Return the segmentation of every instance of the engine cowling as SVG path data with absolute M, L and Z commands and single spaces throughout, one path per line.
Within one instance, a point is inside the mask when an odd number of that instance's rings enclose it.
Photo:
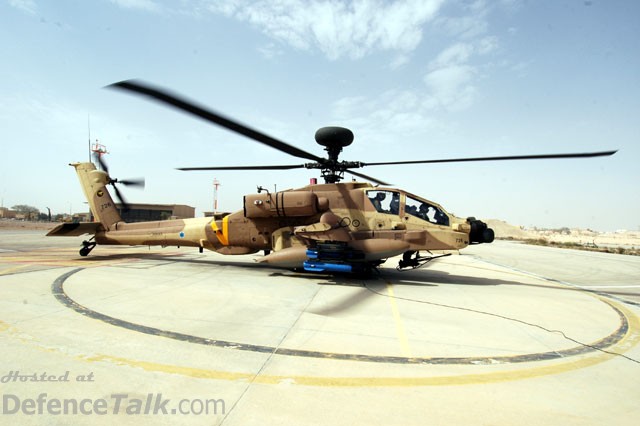
M 328 203 L 325 197 L 318 197 L 315 193 L 308 191 L 285 191 L 274 193 L 263 193 L 247 195 L 244 198 L 244 213 L 245 217 L 250 218 L 282 217 L 312 216 L 326 209 Z

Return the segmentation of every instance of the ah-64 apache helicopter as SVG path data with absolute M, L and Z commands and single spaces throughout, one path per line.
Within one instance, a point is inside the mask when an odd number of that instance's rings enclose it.
M 273 138 L 165 90 L 134 80 L 127 80 L 107 86 L 146 96 L 223 127 L 293 156 L 312 161 L 304 164 L 224 167 L 191 167 L 178 170 L 283 170 L 300 168 L 319 169 L 325 182 L 291 190 L 271 192 L 259 186 L 258 193 L 243 196 L 243 209 L 236 212 L 219 214 L 212 217 L 132 223 L 124 223 L 106 185 L 113 185 L 116 197 L 126 206 L 116 184 L 136 184 L 140 182 L 114 180 L 98 155 L 101 171 L 91 162 L 73 164 L 96 222 L 57 225 L 47 236 L 73 236 L 93 234 L 91 239 L 84 242 L 79 254 L 86 257 L 96 244 L 121 245 L 193 246 L 227 255 L 241 255 L 264 251 L 265 256 L 258 261 L 275 266 L 321 272 L 365 272 L 375 268 L 392 256 L 403 255 L 397 268 L 415 268 L 437 256 L 422 256 L 420 252 L 459 250 L 471 244 L 492 243 L 495 233 L 483 222 L 472 217 L 460 218 L 446 211 L 441 205 L 389 185 L 382 181 L 353 170 L 366 166 L 483 161 L 611 156 L 615 151 L 579 153 L 378 162 L 343 161 L 338 158 L 343 148 L 351 144 L 354 137 L 350 130 L 342 127 L 323 127 L 315 133 L 316 142 L 324 147 L 328 157 L 320 157 Z M 378 185 L 362 182 L 341 182 L 346 172 Z

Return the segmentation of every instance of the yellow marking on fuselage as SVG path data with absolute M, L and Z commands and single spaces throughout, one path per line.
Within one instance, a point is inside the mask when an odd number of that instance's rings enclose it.
M 215 219 L 211 221 L 211 226 L 215 233 L 220 243 L 226 246 L 229 245 L 228 236 L 228 216 L 225 216 L 222 220 L 222 230 L 219 229 Z

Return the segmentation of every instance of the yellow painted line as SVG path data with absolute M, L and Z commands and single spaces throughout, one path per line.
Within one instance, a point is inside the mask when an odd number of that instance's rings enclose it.
M 140 368 L 149 371 L 162 372 L 200 378 L 204 378 L 220 380 L 251 380 L 255 383 L 264 384 L 292 383 L 300 385 L 330 387 L 355 387 L 428 386 L 483 384 L 525 379 L 568 372 L 595 365 L 614 358 L 615 354 L 599 353 L 598 355 L 577 359 L 572 358 L 560 363 L 516 370 L 486 373 L 423 377 L 333 377 L 270 375 L 262 375 L 258 376 L 248 373 L 234 373 L 222 371 L 200 369 L 142 361 L 130 360 L 125 358 L 102 355 L 85 359 L 89 361 L 109 361 L 117 364 Z M 629 350 L 640 342 L 640 320 L 632 313 L 620 305 L 616 306 L 625 314 L 629 323 L 629 330 L 623 339 L 616 345 L 606 350 L 623 353 Z
M 112 260 L 102 259 L 79 259 L 75 260 L 73 259 L 51 258 L 33 258 L 25 257 L 19 258 L 0 258 L 0 261 L 9 263 L 20 264 L 24 267 L 32 265 L 37 266 L 81 266 L 86 267 L 103 266 L 107 266 L 130 262 L 134 261 L 134 259 L 116 259 Z M 0 275 L 2 275 L 4 271 L 1 271 Z
M 31 265 L 42 266 L 81 266 L 85 267 L 108 266 L 113 266 L 126 263 L 142 261 L 147 253 L 133 250 L 124 252 L 107 248 L 103 248 L 99 254 L 94 252 L 93 256 L 81 258 L 77 255 L 77 250 L 62 249 L 58 251 L 57 249 L 40 250 L 21 253 L 21 255 L 0 256 L 0 263 L 17 264 L 22 265 L 15 268 L 24 267 Z M 163 256 L 171 256 L 185 254 L 176 251 L 168 253 L 164 252 L 155 252 L 154 255 Z M 7 270 L 0 271 L 0 275 L 8 274 Z M 130 256 L 128 257 L 118 257 L 122 255 Z M 140 254 L 140 258 L 135 256 Z M 109 256 L 115 256 L 110 259 Z
M 63 349 L 49 347 L 38 342 L 31 337 L 0 320 L 0 332 L 10 334 L 23 343 L 42 351 L 58 353 L 85 362 L 108 362 L 116 365 L 142 369 L 146 371 L 180 375 L 195 378 L 232 381 L 247 380 L 260 384 L 271 385 L 283 383 L 321 387 L 393 387 L 442 386 L 485 384 L 527 379 L 556 374 L 566 373 L 599 364 L 617 357 L 615 354 L 601 352 L 583 357 L 570 357 L 565 359 L 534 362 L 545 364 L 529 367 L 532 363 L 521 364 L 526 368 L 511 370 L 472 374 L 413 377 L 333 377 L 290 375 L 258 375 L 253 373 L 233 372 L 196 368 L 138 360 L 104 354 L 88 355 L 71 355 Z M 620 304 L 614 304 L 627 318 L 629 327 L 624 337 L 615 345 L 606 349 L 610 352 L 625 353 L 640 343 L 640 318 Z M 419 371 L 423 368 L 407 364 L 407 371 Z M 492 368 L 501 367 L 512 368 L 515 364 L 495 364 Z M 485 369 L 488 365 L 480 365 L 477 369 Z M 467 370 L 470 366 L 464 365 L 462 369 Z
M 0 276 L 4 275 L 8 275 L 13 273 L 21 269 L 23 269 L 29 266 L 31 266 L 27 264 L 23 264 L 21 265 L 5 269 L 0 271 Z
M 210 370 L 170 365 L 146 361 L 133 360 L 126 358 L 107 355 L 99 354 L 94 356 L 84 357 L 83 360 L 90 362 L 109 362 L 119 365 L 140 368 L 146 371 L 157 372 L 162 372 L 172 374 L 178 374 L 184 376 L 220 380 L 250 380 L 254 378 L 255 374 L 245 373 L 238 373 L 215 370 Z
M 387 281 L 386 286 L 389 297 L 388 298 L 391 308 L 396 328 L 396 332 L 398 337 L 403 354 L 403 356 L 407 357 L 411 357 L 413 356 L 411 352 L 409 342 L 404 325 L 403 321 L 400 314 L 396 301 L 392 285 Z
M 601 352 L 596 355 L 577 359 L 573 357 L 567 359 L 562 362 L 548 361 L 552 364 L 515 370 L 499 371 L 487 373 L 417 377 L 329 377 L 286 375 L 262 375 L 256 376 L 255 374 L 203 369 L 141 361 L 107 355 L 99 355 L 82 359 L 91 362 L 108 362 L 142 369 L 146 371 L 161 372 L 199 378 L 218 380 L 249 380 L 255 383 L 270 385 L 285 383 L 310 386 L 327 387 L 395 387 L 440 386 L 483 384 L 520 380 L 568 372 L 596 365 L 616 357 L 616 355 Z M 629 323 L 629 330 L 622 340 L 607 351 L 625 353 L 640 342 L 640 319 L 631 312 L 621 306 L 616 305 L 625 315 Z M 488 366 L 477 366 L 480 369 Z M 502 365 L 508 367 L 514 365 Z
M 523 272 L 518 271 L 510 268 L 506 266 L 496 264 L 488 263 L 495 268 L 491 268 L 479 266 L 473 263 L 469 264 L 453 262 L 452 263 L 448 263 L 459 267 L 482 270 L 492 272 L 496 272 L 507 275 L 512 275 L 521 277 L 534 278 L 540 279 L 541 277 L 536 276 Z M 545 281 L 548 283 L 548 280 L 542 280 Z M 485 263 L 487 262 L 481 261 L 479 261 Z

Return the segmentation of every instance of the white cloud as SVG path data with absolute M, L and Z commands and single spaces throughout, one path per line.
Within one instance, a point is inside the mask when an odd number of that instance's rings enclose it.
M 367 140 L 367 145 L 358 144 L 355 148 L 354 154 L 359 149 L 364 149 L 378 143 L 387 143 L 400 137 L 407 137 L 427 132 L 433 129 L 435 122 L 426 109 L 422 107 L 421 94 L 407 90 L 389 90 L 374 98 L 362 96 L 354 97 L 345 97 L 333 103 L 331 114 L 335 122 L 350 128 L 357 132 L 356 136 L 357 140 Z
M 422 40 L 422 26 L 435 18 L 444 0 L 413 0 L 402 2 L 365 1 L 359 0 L 349 3 L 332 0 L 294 0 L 260 1 L 236 0 L 220 4 L 216 2 L 208 5 L 209 10 L 253 24 L 270 37 L 301 50 L 319 49 L 330 59 L 334 60 L 344 56 L 356 59 L 378 50 L 392 51 L 406 53 L 415 49 Z
M 371 96 L 344 97 L 333 103 L 331 114 L 336 123 L 361 130 L 359 137 L 366 137 L 370 140 L 382 140 L 389 135 L 388 129 L 393 128 L 394 134 L 413 135 L 431 131 L 439 126 L 435 118 L 441 111 L 459 111 L 471 107 L 478 93 L 477 82 L 483 71 L 482 58 L 495 52 L 499 48 L 498 38 L 488 34 L 487 16 L 490 8 L 483 0 L 467 3 L 455 3 L 445 11 L 444 0 L 392 2 L 379 0 L 346 2 L 334 0 L 277 0 L 267 1 L 231 0 L 223 2 L 205 1 L 199 4 L 199 11 L 205 10 L 254 25 L 273 40 L 258 49 L 267 59 L 283 53 L 281 49 L 287 46 L 302 50 L 320 50 L 331 60 L 343 57 L 358 58 L 384 50 L 393 54 L 389 67 L 396 70 L 406 64 L 422 40 L 424 30 L 444 31 L 454 41 L 429 62 L 422 76 L 424 86 L 408 90 L 396 88 Z
M 468 4 L 464 3 L 457 4 L 461 7 L 462 13 L 458 15 L 444 16 L 438 18 L 435 24 L 440 29 L 450 36 L 468 40 L 472 40 L 487 33 L 488 29 L 488 23 L 486 18 L 489 8 L 483 0 L 478 0 Z
M 345 97 L 332 104 L 332 116 L 342 121 L 345 126 L 361 129 L 367 140 L 382 140 L 386 137 L 392 137 L 387 129 L 393 128 L 394 135 L 407 137 L 436 130 L 439 126 L 435 118 L 439 111 L 461 111 L 472 106 L 478 92 L 476 85 L 483 69 L 482 58 L 496 51 L 499 43 L 495 37 L 487 36 L 471 42 L 457 42 L 444 49 L 428 64 L 427 71 L 423 78 L 424 88 L 415 90 L 392 90 L 386 91 L 375 97 Z
M 479 40 L 477 45 L 476 50 L 479 55 L 485 55 L 494 52 L 499 47 L 498 38 L 494 36 L 488 36 Z
M 449 65 L 430 72 L 426 75 L 424 80 L 429 92 L 433 97 L 434 107 L 437 105 L 449 110 L 460 110 L 468 108 L 472 103 L 476 93 L 476 89 L 473 84 L 473 79 L 476 71 L 474 67 L 467 65 Z
M 37 6 L 34 0 L 9 0 L 9 5 L 22 11 L 31 14 L 35 14 L 37 11 Z
M 493 53 L 499 45 L 496 37 L 488 36 L 472 42 L 458 42 L 442 51 L 429 65 L 429 72 L 423 77 L 430 96 L 426 105 L 432 108 L 441 107 L 448 110 L 461 110 L 470 107 L 477 92 L 474 82 L 478 78 L 479 66 L 472 59 Z
M 429 68 L 434 69 L 455 65 L 467 62 L 474 50 L 473 44 L 468 43 L 457 43 L 447 48 L 438 55 L 435 60 L 431 61 Z
M 388 67 L 393 70 L 399 69 L 400 68 L 409 62 L 409 58 L 410 59 L 408 55 L 401 54 L 397 56 L 390 62 Z
M 160 6 L 152 0 L 111 0 L 111 2 L 123 8 L 128 9 L 135 9 L 147 11 L 151 11 L 155 12 L 160 10 Z
M 272 59 L 282 55 L 283 53 L 282 49 L 278 47 L 275 43 L 269 43 L 265 45 L 257 48 L 258 52 L 265 58 L 268 59 Z

